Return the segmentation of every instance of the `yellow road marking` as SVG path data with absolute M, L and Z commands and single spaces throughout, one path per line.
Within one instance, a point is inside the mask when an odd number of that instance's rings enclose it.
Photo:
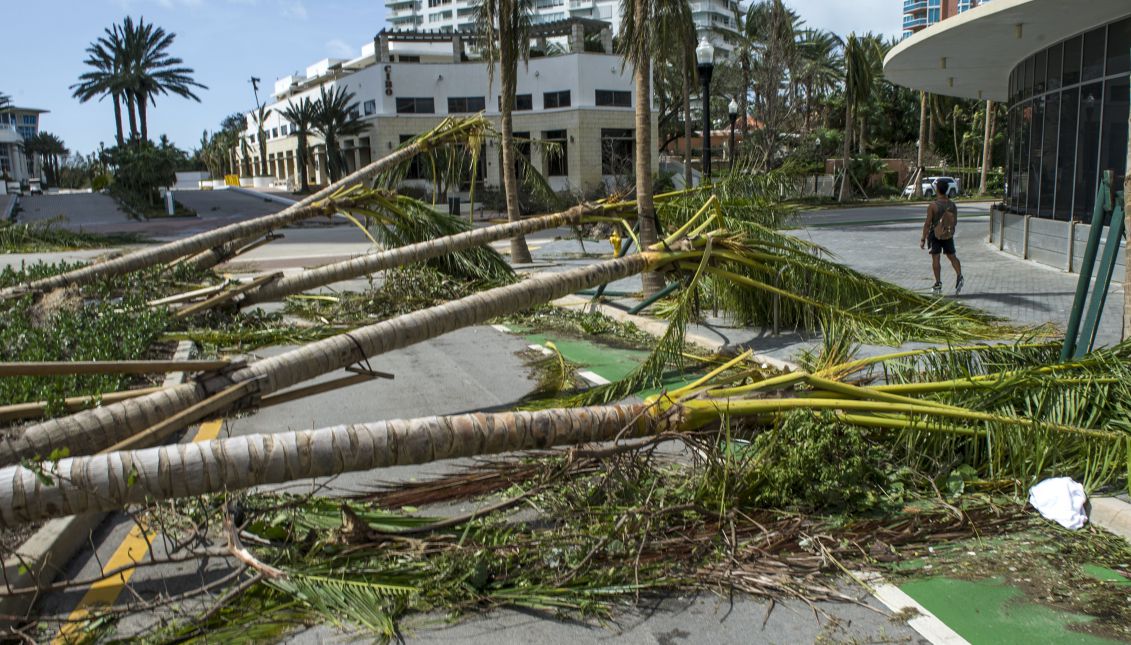
M 75 642 L 83 639 L 82 630 L 93 609 L 113 605 L 136 570 L 130 567 L 122 571 L 119 575 L 99 580 L 93 583 L 67 618 L 53 642 L 58 645 Z M 137 563 L 145 559 L 149 550 L 149 544 L 157 533 L 135 525 L 125 537 L 122 542 L 104 566 L 104 570 L 111 570 Z M 202 422 L 192 442 L 209 441 L 217 437 L 223 425 L 223 419 Z

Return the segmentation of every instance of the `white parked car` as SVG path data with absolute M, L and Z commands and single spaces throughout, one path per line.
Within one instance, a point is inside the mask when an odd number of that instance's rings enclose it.
M 960 183 L 958 179 L 951 177 L 928 177 L 923 180 L 921 185 L 923 195 L 927 197 L 933 197 L 935 194 L 935 181 L 939 179 L 949 180 L 949 186 L 947 190 L 947 196 L 951 198 L 955 197 L 961 193 Z M 913 193 L 913 186 L 908 185 L 903 192 L 903 197 L 910 197 Z

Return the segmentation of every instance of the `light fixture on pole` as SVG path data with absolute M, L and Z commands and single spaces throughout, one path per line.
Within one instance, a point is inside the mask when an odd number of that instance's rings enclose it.
M 728 154 L 732 171 L 734 167 L 735 151 L 735 126 L 738 116 L 738 104 L 733 97 L 728 105 L 728 114 L 730 122 L 730 137 Z
M 818 136 L 815 141 L 815 147 L 818 165 L 815 169 L 814 178 L 814 197 L 816 197 L 818 192 L 818 185 L 820 170 L 822 161 L 821 156 L 821 140 Z
M 697 69 L 702 86 L 702 110 L 703 114 L 702 151 L 702 181 L 710 181 L 711 169 L 710 134 L 711 130 L 710 111 L 710 98 L 709 89 L 713 69 L 714 47 L 704 36 L 695 50 L 697 63 Z

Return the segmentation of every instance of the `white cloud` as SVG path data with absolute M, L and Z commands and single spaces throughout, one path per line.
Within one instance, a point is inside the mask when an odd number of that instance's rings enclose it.
M 834 32 L 842 36 L 855 32 L 859 34 L 871 32 L 887 35 L 899 35 L 902 31 L 902 4 L 893 0 L 855 0 L 851 2 L 831 2 L 827 0 L 786 0 L 786 4 L 800 15 L 808 27 L 818 28 Z
M 282 3 L 282 13 L 284 17 L 290 18 L 294 18 L 302 20 L 306 20 L 309 14 L 302 1 L 287 1 Z
M 356 55 L 355 49 L 340 39 L 333 39 L 325 43 L 326 49 L 331 57 L 353 59 Z

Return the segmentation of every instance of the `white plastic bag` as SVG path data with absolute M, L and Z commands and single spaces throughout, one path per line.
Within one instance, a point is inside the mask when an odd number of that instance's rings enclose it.
M 1046 479 L 1029 489 L 1029 503 L 1044 517 L 1072 530 L 1080 529 L 1087 523 L 1088 519 L 1084 511 L 1084 506 L 1087 498 L 1082 485 L 1067 477 Z

